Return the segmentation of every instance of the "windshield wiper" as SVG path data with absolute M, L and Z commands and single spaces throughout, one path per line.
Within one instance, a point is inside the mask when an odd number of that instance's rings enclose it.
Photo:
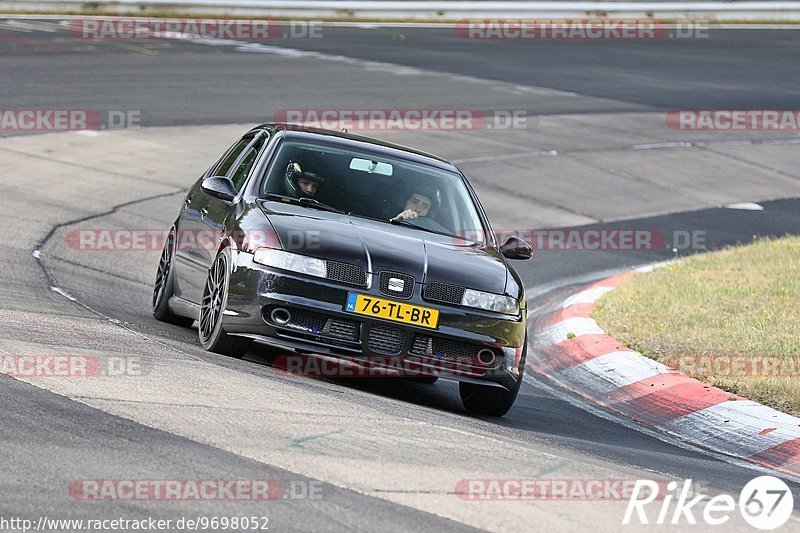
M 306 206 L 315 207 L 324 210 L 341 214 L 345 214 L 345 212 L 339 209 L 321 202 L 313 198 L 307 197 L 296 198 L 275 193 L 266 193 L 265 197 L 269 199 L 276 199 L 286 201 Z
M 302 197 L 299 199 L 299 203 L 311 205 L 318 208 L 329 211 L 334 212 L 341 214 L 345 214 L 344 211 L 329 205 L 322 203 L 315 199 L 308 197 Z
M 445 236 L 456 238 L 462 240 L 468 241 L 469 239 L 459 235 L 455 235 L 448 232 L 441 231 L 417 225 L 405 219 L 394 218 L 390 219 L 382 218 L 359 214 L 354 212 L 348 212 L 347 215 L 381 222 L 400 225 L 417 229 Z
M 436 234 L 451 237 L 457 237 L 447 232 L 444 232 L 428 228 L 414 224 L 405 219 L 392 218 L 388 220 L 391 224 L 400 225 L 417 229 Z
M 375 221 L 384 222 L 388 222 L 388 220 L 384 218 L 382 218 L 366 215 L 360 214 L 352 211 L 345 213 L 349 216 L 357 217 Z

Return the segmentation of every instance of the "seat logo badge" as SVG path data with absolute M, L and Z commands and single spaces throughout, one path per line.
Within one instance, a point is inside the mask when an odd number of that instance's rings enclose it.
M 404 288 L 404 282 L 402 279 L 394 278 L 390 278 L 388 284 L 388 290 L 396 292 L 402 292 Z

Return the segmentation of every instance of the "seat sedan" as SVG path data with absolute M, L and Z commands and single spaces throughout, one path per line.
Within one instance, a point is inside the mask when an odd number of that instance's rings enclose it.
M 521 385 L 526 355 L 526 305 L 523 284 L 509 261 L 531 258 L 531 246 L 514 236 L 499 244 L 473 189 L 455 165 L 426 153 L 352 134 L 266 123 L 244 134 L 189 190 L 164 245 L 155 282 L 152 303 L 156 319 L 190 327 L 196 319 L 200 344 L 209 351 L 241 357 L 255 341 L 279 353 L 339 359 L 371 370 L 370 375 L 405 376 L 431 382 L 440 377 L 458 381 L 462 402 L 469 412 L 502 416 L 512 407 Z

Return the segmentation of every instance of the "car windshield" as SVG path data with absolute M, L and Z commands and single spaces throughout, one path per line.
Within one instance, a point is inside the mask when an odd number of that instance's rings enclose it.
M 324 209 L 343 212 L 351 216 L 364 217 L 476 242 L 485 242 L 484 229 L 474 203 L 460 175 L 434 167 L 367 151 L 361 152 L 328 143 L 291 140 L 283 140 L 261 185 L 261 198 L 292 201 L 311 209 Z M 314 201 L 300 200 L 308 197 Z

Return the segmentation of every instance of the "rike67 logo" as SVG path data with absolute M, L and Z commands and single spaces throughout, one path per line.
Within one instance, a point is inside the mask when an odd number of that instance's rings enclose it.
M 760 476 L 748 482 L 742 490 L 737 501 L 729 494 L 720 494 L 709 498 L 705 495 L 692 496 L 692 479 L 685 480 L 680 489 L 676 480 L 666 484 L 666 494 L 662 494 L 657 483 L 647 480 L 637 480 L 623 519 L 623 524 L 627 525 L 632 523 L 651 524 L 693 525 L 703 523 L 713 526 L 723 525 L 730 522 L 735 515 L 738 502 L 738 510 L 743 518 L 751 527 L 761 530 L 773 530 L 785 524 L 789 519 L 793 510 L 793 495 L 788 485 L 780 479 L 772 476 Z M 658 504 L 649 506 L 658 499 Z M 657 515 L 654 519 L 653 511 L 657 511 Z

